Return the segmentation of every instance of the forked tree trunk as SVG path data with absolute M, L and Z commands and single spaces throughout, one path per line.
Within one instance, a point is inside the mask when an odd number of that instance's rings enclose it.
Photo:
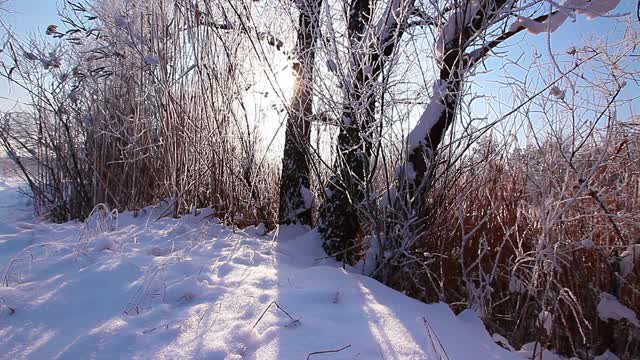
M 290 109 L 287 120 L 280 186 L 279 212 L 278 219 L 279 224 L 295 224 L 312 225 L 312 210 L 310 204 L 311 195 L 310 188 L 310 174 L 309 157 L 310 135 L 313 99 L 312 91 L 315 55 L 315 45 L 319 32 L 319 16 L 322 0 L 303 0 L 297 2 L 300 12 L 295 55 L 296 59 L 294 66 L 295 77 L 294 88 Z
M 324 250 L 338 260 L 353 264 L 358 260 L 362 232 L 358 209 L 363 206 L 367 189 L 368 178 L 372 173 L 371 162 L 373 143 L 371 136 L 375 119 L 376 100 L 373 91 L 373 86 L 382 72 L 385 61 L 392 53 L 404 30 L 400 25 L 402 18 L 406 16 L 414 0 L 394 0 L 390 2 L 378 28 L 381 33 L 364 32 L 371 19 L 371 5 L 369 0 L 356 0 L 351 3 L 348 27 L 348 32 L 352 49 L 361 49 L 353 54 L 351 64 L 354 77 L 345 95 L 345 103 L 342 115 L 342 122 L 338 136 L 337 155 L 334 166 L 334 175 L 330 180 L 325 191 L 326 198 L 320 209 L 319 231 L 322 237 Z

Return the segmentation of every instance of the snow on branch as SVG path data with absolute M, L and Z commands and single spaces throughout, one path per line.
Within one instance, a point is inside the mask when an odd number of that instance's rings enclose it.
M 371 46 L 379 46 L 384 49 L 396 36 L 397 30 L 401 29 L 400 24 L 410 16 L 408 15 L 416 15 L 414 8 L 414 4 L 415 0 L 391 0 L 388 4 L 383 14 L 374 27 L 367 32 L 361 44 L 362 48 L 359 50 L 365 50 Z M 368 52 L 366 51 L 360 51 L 357 53 L 365 54 Z
M 417 123 L 408 136 L 408 149 L 410 153 L 422 145 L 427 137 L 432 127 L 436 124 L 446 107 L 445 97 L 448 95 L 447 81 L 443 80 L 437 80 L 433 86 L 433 93 L 427 106 Z
M 512 24 L 509 31 L 503 33 L 499 36 L 493 40 L 474 50 L 467 55 L 467 57 L 469 60 L 469 65 L 471 66 L 476 63 L 483 58 L 493 49 L 499 45 L 506 40 L 510 38 L 519 33 L 527 28 L 524 23 L 521 23 L 520 20 Z M 528 19 L 529 22 L 542 23 L 546 21 L 549 17 L 554 15 L 556 12 L 552 13 L 543 15 L 533 19 Z
M 599 1 L 579 0 L 568 0 L 556 10 L 550 12 L 550 13 L 533 18 L 518 16 L 518 20 L 511 24 L 508 31 L 503 33 L 495 39 L 476 49 L 468 54 L 469 64 L 473 65 L 483 58 L 493 49 L 504 41 L 525 30 L 533 34 L 538 34 L 547 32 L 552 33 L 559 29 L 569 17 L 575 18 L 575 13 L 584 15 L 591 19 L 605 15 L 615 8 L 620 2 L 620 0 L 603 0 Z
M 518 17 L 518 20 L 511 25 L 510 32 L 524 26 L 530 33 L 537 34 L 545 32 L 551 33 L 556 31 L 566 20 L 570 16 L 575 17 L 574 13 L 585 15 L 587 18 L 592 19 L 605 15 L 617 7 L 621 0 L 602 0 L 598 1 L 582 0 L 567 0 L 557 11 L 553 11 L 550 15 L 543 20 L 533 19 L 526 17 Z
M 440 57 L 445 53 L 448 44 L 458 38 L 461 31 L 470 25 L 477 15 L 481 7 L 480 1 L 470 1 L 463 6 L 452 11 L 451 14 L 445 24 L 441 28 L 439 35 L 436 41 L 436 46 L 435 50 L 437 55 Z

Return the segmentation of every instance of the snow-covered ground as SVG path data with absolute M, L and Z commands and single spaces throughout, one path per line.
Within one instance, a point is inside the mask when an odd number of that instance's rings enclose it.
M 391 289 L 370 278 L 345 271 L 323 255 L 316 233 L 297 228 L 286 228 L 268 235 L 258 228 L 239 230 L 222 225 L 206 211 L 178 219 L 164 218 L 156 220 L 162 207 L 150 207 L 137 214 L 127 213 L 82 223 L 51 224 L 34 219 L 26 197 L 18 193 L 19 181 L 0 181 L 0 359 L 173 358 L 244 359 L 521 359 L 520 354 L 512 353 L 495 344 L 479 319 L 469 310 L 456 317 L 446 304 L 423 304 Z M 329 353 L 312 353 L 340 349 Z

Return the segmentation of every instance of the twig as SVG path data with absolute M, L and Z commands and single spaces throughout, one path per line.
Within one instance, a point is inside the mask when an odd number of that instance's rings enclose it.
M 445 358 L 448 360 L 450 359 L 447 353 L 445 348 L 443 347 L 442 343 L 438 337 L 436 332 L 434 330 L 430 325 L 426 318 L 426 317 L 423 316 L 423 320 L 425 325 L 427 328 L 428 334 L 431 342 L 435 352 L 436 351 L 437 351 L 434 345 L 434 344 L 431 336 L 432 332 L 440 348 L 444 354 Z
M 285 310 L 275 301 L 272 301 L 265 309 L 256 322 L 253 326 L 252 329 L 254 329 L 262 319 L 268 310 L 274 305 L 281 311 L 288 316 L 291 321 L 291 322 L 286 325 L 285 326 L 285 327 L 300 321 L 300 318 L 296 319 L 294 318 Z
M 308 354 L 307 359 L 308 360 L 309 360 L 312 355 L 322 354 L 327 353 L 336 353 L 344 350 L 352 346 L 349 344 L 339 349 L 333 350 L 329 350 L 313 352 Z
M 279 304 L 275 301 L 272 302 L 276 305 L 276 307 L 279 309 L 287 315 L 291 320 L 295 320 L 290 314 L 281 307 L 280 308 Z
M 202 321 L 208 313 L 210 309 L 211 309 L 217 304 L 214 304 L 210 306 L 210 307 L 205 310 L 199 319 L 197 323 L 197 326 L 199 326 Z M 219 303 L 219 308 L 218 313 L 220 313 L 221 309 L 222 302 Z
M 293 325 L 299 325 L 300 323 L 300 319 L 302 318 L 297 318 L 299 319 L 295 319 L 283 326 L 286 328 Z
M 15 314 L 16 312 L 16 310 L 12 307 L 8 305 L 7 306 L 6 300 L 2 297 L 0 297 L 0 299 L 2 302 L 0 305 L 0 309 L 2 305 L 8 308 L 10 312 L 9 314 L 10 316 Z
M 266 313 L 275 302 L 276 301 L 272 301 L 265 309 L 261 315 L 257 320 L 255 324 L 253 325 L 252 329 L 254 329 L 258 324 L 264 316 Z

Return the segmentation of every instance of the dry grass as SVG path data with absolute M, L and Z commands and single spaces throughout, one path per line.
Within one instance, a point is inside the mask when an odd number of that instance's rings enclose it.
M 198 207 L 215 207 L 220 216 L 244 223 L 272 222 L 276 213 L 278 165 L 264 157 L 264 147 L 255 131 L 255 125 L 247 118 L 244 90 L 252 85 L 252 79 L 244 75 L 250 54 L 245 48 L 249 34 L 200 24 L 194 16 L 191 2 L 156 0 L 130 4 L 126 2 L 109 5 L 100 1 L 69 3 L 61 20 L 66 24 L 49 33 L 55 38 L 50 42 L 23 44 L 9 42 L 4 74 L 30 94 L 32 106 L 24 113 L 8 113 L 0 132 L 2 144 L 15 160 L 32 158 L 36 167 L 17 166 L 29 183 L 40 214 L 57 222 L 85 218 L 96 204 L 102 203 L 119 210 L 136 210 L 167 198 L 175 206 L 168 216 L 175 216 Z M 233 12 L 220 6 L 207 12 L 227 11 L 231 21 Z
M 477 164 L 450 187 L 437 183 L 434 197 L 442 199 L 432 223 L 417 244 L 414 255 L 420 260 L 405 266 L 391 282 L 397 288 L 409 291 L 410 295 L 428 302 L 443 300 L 451 304 L 457 312 L 469 307 L 477 309 L 491 330 L 507 336 L 517 348 L 527 342 L 538 341 L 565 354 L 589 358 L 609 348 L 626 359 L 640 352 L 639 330 L 628 324 L 605 322 L 599 319 L 596 309 L 601 291 L 616 295 L 623 304 L 640 314 L 640 263 L 626 277 L 620 275 L 620 255 L 629 245 L 638 243 L 640 234 L 640 135 L 638 128 L 618 124 L 604 137 L 592 143 L 573 160 L 574 169 L 562 160 L 561 150 L 550 142 L 542 148 L 531 148 L 508 154 L 496 153 L 488 143 L 470 162 Z M 539 325 L 538 316 L 544 310 L 553 314 L 553 329 L 550 337 Z

